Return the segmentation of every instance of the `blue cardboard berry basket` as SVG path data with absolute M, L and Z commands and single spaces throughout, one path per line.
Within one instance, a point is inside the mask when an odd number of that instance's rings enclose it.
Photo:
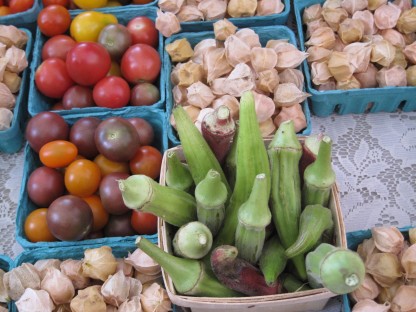
M 0 270 L 1 268 L 4 272 L 8 272 L 13 266 L 13 260 L 9 257 L 5 255 L 0 255 Z M 7 304 L 9 311 L 11 310 L 11 306 L 12 306 L 11 302 L 8 302 Z
M 24 130 L 25 124 L 27 117 L 27 109 L 28 87 L 30 70 L 28 66 L 21 75 L 21 84 L 20 89 L 17 95 L 15 105 L 13 112 L 13 116 L 12 123 L 10 128 L 6 130 L 0 131 L 0 152 L 9 153 L 15 153 L 22 147 L 24 139 Z M 26 57 L 28 60 L 30 67 L 30 58 L 32 50 L 33 42 L 32 35 L 29 30 L 24 28 L 19 28 L 27 34 L 28 38 L 25 49 Z
M 30 146 L 26 143 L 24 154 L 24 164 L 22 182 L 20 190 L 19 199 L 16 215 L 16 240 L 24 249 L 62 247 L 85 246 L 91 244 L 105 244 L 118 243 L 128 241 L 134 241 L 137 236 L 115 237 L 108 237 L 93 239 L 88 239 L 77 241 L 33 242 L 29 241 L 26 236 L 24 230 L 24 224 L 27 217 L 34 209 L 39 208 L 29 199 L 26 186 L 31 173 L 41 165 L 38 154 L 32 150 Z M 154 130 L 154 141 L 153 145 L 163 154 L 168 146 L 168 141 L 166 133 L 166 120 L 164 111 L 153 108 L 142 108 L 132 112 L 123 112 L 119 111 L 115 112 L 110 111 L 84 115 L 67 115 L 63 118 L 70 126 L 83 117 L 96 117 L 102 120 L 116 116 L 126 118 L 139 117 L 148 121 L 152 126 Z M 153 242 L 157 242 L 157 234 L 143 236 L 149 239 Z
M 282 3 L 284 3 L 284 9 L 281 13 L 264 16 L 258 16 L 235 18 L 226 18 L 236 26 L 241 28 L 246 27 L 254 27 L 276 25 L 285 25 L 288 19 L 291 7 L 291 0 L 282 0 Z M 218 20 L 213 20 L 209 21 L 204 21 L 180 22 L 181 32 L 190 32 L 213 31 L 213 24 Z
M 335 113 L 342 115 L 347 114 L 361 114 L 367 112 L 373 113 L 380 112 L 394 112 L 400 109 L 405 112 L 416 111 L 416 87 L 393 87 L 340 90 L 319 91 L 313 87 L 310 68 L 306 61 L 303 64 L 307 91 L 312 95 L 310 99 L 312 113 L 320 117 L 325 117 Z M 305 0 L 301 1 L 294 1 L 294 10 L 301 50 L 305 50 L 305 27 L 303 27 L 302 18 L 304 9 L 314 4 L 323 4 L 326 0 Z M 416 2 L 413 0 L 413 6 Z
M 36 70 L 42 62 L 41 54 L 42 48 L 48 37 L 44 36 L 40 31 L 38 27 L 36 30 L 36 40 L 34 45 L 33 56 L 30 68 L 31 72 L 29 87 L 29 93 L 28 110 L 31 117 L 43 111 L 49 111 L 52 105 L 56 103 L 58 100 L 49 98 L 39 92 L 35 83 L 35 74 Z M 125 25 L 133 18 L 139 16 L 146 16 L 154 21 L 156 18 L 156 7 L 150 6 L 145 7 L 137 6 L 132 6 L 127 8 L 123 7 L 114 8 L 109 12 L 102 12 L 105 13 L 116 15 L 119 23 Z M 106 111 L 110 110 L 115 111 L 130 112 L 135 111 L 138 107 L 129 105 L 122 108 L 113 109 L 98 107 L 77 108 L 69 110 L 57 110 L 53 111 L 60 115 L 83 114 Z M 164 74 L 161 69 L 159 77 L 155 83 L 160 92 L 160 100 L 148 107 L 164 109 L 165 101 L 165 79 Z M 162 58 L 164 49 L 163 36 L 159 33 L 159 44 L 157 50 L 162 60 Z M 71 18 L 73 18 L 83 11 L 77 10 L 71 10 L 70 12 Z
M 356 251 L 359 244 L 363 242 L 366 239 L 368 239 L 372 237 L 371 229 L 366 229 L 368 230 L 361 230 L 352 232 L 348 232 L 346 235 L 347 241 L 347 247 L 348 249 Z M 343 303 L 343 311 L 346 312 L 351 312 L 352 310 L 353 304 L 350 299 L 349 300 L 348 294 L 344 294 L 342 299 Z M 409 227 L 405 227 L 399 228 L 400 232 L 404 235 L 405 239 L 408 239 L 408 232 L 411 227 L 407 226 Z
M 163 71 L 165 72 L 166 82 L 166 105 L 168 129 L 168 137 L 172 146 L 176 146 L 180 144 L 176 131 L 170 124 L 170 118 L 174 103 L 172 91 L 173 86 L 170 77 L 172 67 L 172 63 L 169 54 L 165 52 L 163 60 Z M 288 27 L 276 25 L 277 26 L 251 27 L 259 36 L 262 46 L 266 46 L 265 45 L 269 39 L 288 39 L 290 43 L 297 45 L 295 34 Z M 204 31 L 206 32 L 192 33 L 182 33 L 176 34 L 165 40 L 165 45 L 166 45 L 178 39 L 186 38 L 190 43 L 192 47 L 202 40 L 210 38 L 214 38 L 214 31 Z M 312 129 L 310 112 L 307 99 L 302 103 L 303 111 L 305 115 L 307 123 L 307 126 L 299 135 L 309 135 Z
M 13 25 L 17 27 L 26 28 L 33 32 L 35 31 L 36 27 L 37 18 L 38 14 L 41 10 L 42 0 L 34 0 L 33 6 L 29 9 L 25 11 L 13 14 L 6 15 L 0 17 L 0 24 L 7 25 Z

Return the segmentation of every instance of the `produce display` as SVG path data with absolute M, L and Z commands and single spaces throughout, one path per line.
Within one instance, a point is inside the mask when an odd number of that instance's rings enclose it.
M 171 303 L 163 286 L 160 266 L 139 249 L 133 249 L 131 253 L 126 251 L 122 253 L 118 248 L 115 254 L 110 246 L 86 248 L 77 258 L 63 258 L 61 254 L 58 258 L 36 258 L 29 262 L 24 262 L 7 272 L 0 271 L 0 281 L 1 289 L 0 303 L 10 299 L 14 301 L 18 312 L 38 311 L 47 312 L 62 311 L 85 312 L 89 311 L 100 312 L 113 311 L 132 312 L 171 311 Z
M 4 0 L 0 1 L 0 16 L 4 16 L 17 13 L 24 12 L 30 9 L 34 6 L 34 2 L 37 0 Z
M 416 239 L 416 233 L 414 228 L 399 229 L 394 226 L 381 226 L 379 227 L 374 227 L 367 231 L 352 232 L 350 235 L 352 236 L 351 240 L 358 253 L 365 263 L 366 269 L 366 273 L 364 281 L 362 285 L 348 295 L 351 302 L 352 311 L 356 312 L 373 310 L 386 312 L 411 311 L 415 309 L 416 305 L 416 298 L 415 294 L 416 288 L 414 285 L 415 271 L 414 266 L 415 256 L 414 252 Z M 363 239 L 357 241 L 362 236 L 367 237 Z
M 25 49 L 26 44 L 28 40 L 28 35 L 23 31 L 12 25 L 0 25 L 0 132 L 8 129 L 11 127 L 14 116 L 13 112 L 16 105 L 16 97 L 20 89 L 22 79 L 21 74 L 28 66 L 28 62 Z
M 38 15 L 37 24 L 44 40 L 40 53 L 41 59 L 35 70 L 34 80 L 37 91 L 44 95 L 52 110 L 69 110 L 75 108 L 97 107 L 110 108 L 122 108 L 128 105 L 133 106 L 147 106 L 157 103 L 160 99 L 159 79 L 161 67 L 161 58 L 157 49 L 159 44 L 159 34 L 152 19 L 146 16 L 135 16 L 122 24 L 114 14 L 92 11 L 85 11 L 73 16 L 69 12 L 66 8 L 60 5 L 50 5 L 43 8 Z
M 30 242 L 73 241 L 90 238 L 121 236 L 130 236 L 138 234 L 155 234 L 157 219 L 155 215 L 132 211 L 125 206 L 122 200 L 117 181 L 128 177 L 132 174 L 143 174 L 152 179 L 158 179 L 162 158 L 161 152 L 154 146 L 154 130 L 151 124 L 143 118 L 133 118 L 111 117 L 102 120 L 96 117 L 81 117 L 71 125 L 55 112 L 42 112 L 29 120 L 26 130 L 26 137 L 29 144 L 39 158 L 38 165 L 30 174 L 27 183 L 27 195 L 37 208 L 27 215 L 24 225 L 25 235 Z
M 319 3 L 307 7 L 303 12 L 303 22 L 306 27 L 305 42 L 307 48 L 309 66 L 313 85 L 319 91 L 339 89 L 343 90 L 365 88 L 374 88 L 416 86 L 416 57 L 416 51 L 414 18 L 416 13 L 411 1 L 342 1 L 326 0 L 323 4 Z

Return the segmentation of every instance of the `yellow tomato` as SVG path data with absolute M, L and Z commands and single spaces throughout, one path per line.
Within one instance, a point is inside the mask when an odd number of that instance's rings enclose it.
M 120 5 L 122 4 L 117 1 L 108 1 L 107 6 L 107 7 L 111 7 L 122 6 Z
M 96 42 L 98 38 L 99 34 L 104 27 L 110 24 L 117 24 L 118 22 L 117 17 L 111 14 L 107 14 L 95 11 L 88 11 L 81 13 L 74 18 L 71 23 L 70 30 L 71 37 L 77 42 L 86 41 L 91 41 Z
M 108 0 L 74 0 L 72 1 L 76 4 L 75 5 L 82 9 L 87 10 L 104 7 L 108 5 L 107 4 Z

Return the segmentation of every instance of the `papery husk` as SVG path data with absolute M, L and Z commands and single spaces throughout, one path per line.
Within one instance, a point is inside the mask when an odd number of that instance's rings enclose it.
M 368 4 L 368 0 L 342 0 L 341 5 L 341 7 L 345 9 L 350 15 L 353 15 L 355 12 L 364 10 L 367 8 Z
M 370 43 L 355 42 L 346 46 L 343 51 L 344 52 L 348 53 L 349 57 L 349 62 L 354 68 L 354 73 L 359 73 L 367 71 L 370 62 L 372 47 Z
M 336 89 L 340 90 L 344 90 L 357 89 L 361 88 L 360 82 L 353 76 L 351 76 L 348 80 L 344 81 L 337 81 L 336 84 Z
M 17 74 L 6 70 L 3 74 L 3 81 L 2 81 L 9 89 L 13 94 L 17 93 L 20 89 L 21 83 L 22 78 Z
M 1 57 L 0 60 L 0 82 L 2 82 L 4 78 L 4 74 L 6 70 L 7 62 L 8 64 L 8 59 L 5 57 Z
M 155 22 L 155 26 L 156 28 L 163 36 L 168 37 L 172 36 L 173 34 L 178 33 L 181 29 L 180 23 L 178 19 L 174 13 L 168 12 L 162 12 L 159 8 L 157 11 L 157 16 Z
M 67 276 L 72 282 L 73 285 L 75 289 L 83 289 L 89 286 L 91 282 L 90 278 L 83 275 L 82 268 L 82 260 L 78 260 L 68 259 L 61 262 L 60 267 L 61 272 Z
M 112 253 L 111 247 L 107 246 L 102 246 L 98 248 L 86 249 L 84 252 L 84 256 L 82 266 L 83 275 L 94 279 L 98 279 L 104 281 L 111 275 L 115 273 L 117 268 L 117 263 L 116 259 Z
M 185 2 L 184 0 L 158 0 L 158 6 L 162 11 L 166 12 L 170 12 L 174 14 L 178 13 Z
M 398 47 L 396 47 L 395 57 L 393 61 L 390 66 L 398 65 L 404 69 L 405 69 L 408 67 L 408 63 L 406 58 L 404 54 L 402 49 Z
M 301 51 L 300 51 L 296 48 L 295 50 L 289 51 L 277 52 L 277 60 L 276 67 L 279 71 L 282 70 L 289 68 L 296 68 L 308 57 L 308 53 Z
M 391 2 L 398 6 L 402 11 L 403 12 L 412 8 L 412 1 L 410 0 L 395 0 Z
M 416 278 L 416 244 L 413 244 L 405 250 L 401 258 L 401 264 L 404 270 L 406 279 L 411 279 Z
M 295 46 L 286 39 L 271 39 L 266 42 L 266 48 L 270 48 L 274 50 L 276 53 L 292 51 L 297 50 L 297 47 Z
M 2 42 L 0 42 L 0 58 L 2 58 L 5 54 L 7 49 L 7 45 Z
M 157 283 L 153 283 L 143 290 L 143 293 L 140 295 L 141 299 L 142 308 L 144 312 L 166 312 L 171 310 L 171 302 L 167 294 L 166 290 Z
M 273 101 L 269 96 L 262 94 L 253 91 L 254 98 L 255 104 L 255 108 L 257 119 L 258 122 L 261 123 L 272 117 L 275 112 L 275 105 Z
M 413 66 L 409 66 L 406 70 L 406 77 L 408 86 L 416 86 L 416 65 L 411 65 Z
M 368 239 L 364 239 L 362 243 L 359 244 L 357 248 L 357 252 L 365 263 L 366 263 L 368 259 L 371 255 L 375 253 L 379 253 L 380 251 L 376 248 L 375 243 L 373 238 L 372 237 Z
M 57 306 L 53 312 L 72 312 L 70 308 L 70 304 L 64 304 Z
M 306 27 L 305 38 L 308 39 L 310 38 L 312 33 L 316 30 L 323 27 L 329 27 L 327 23 L 322 18 L 316 20 L 308 22 L 306 25 Z
M 28 35 L 22 30 L 12 25 L 0 25 L 0 43 L 4 44 L 8 47 L 14 46 L 18 48 L 23 48 L 26 44 L 28 40 Z
M 184 109 L 187 113 L 193 122 L 195 122 L 196 121 L 200 111 L 202 110 L 198 107 L 190 105 L 185 105 L 187 106 L 183 106 Z M 171 114 L 170 119 L 170 123 L 176 130 L 176 124 L 174 119 L 173 114 Z
M 174 41 L 166 45 L 165 48 L 166 52 L 168 53 L 170 57 L 172 62 L 185 62 L 189 60 L 193 55 L 193 50 L 189 42 L 186 38 L 182 38 Z
M 142 293 L 143 287 L 143 285 L 141 281 L 135 278 L 129 277 L 128 278 L 128 282 L 130 286 L 128 297 L 128 299 L 138 296 Z
M 275 89 L 279 83 L 280 79 L 277 70 L 273 68 L 274 69 L 271 69 L 259 72 L 258 73 L 256 80 L 256 87 L 260 90 L 267 93 L 273 93 Z
M 269 136 L 273 134 L 277 129 L 277 128 L 274 123 L 272 118 L 270 118 L 260 123 L 259 124 L 260 132 L 263 138 L 264 137 Z
M 141 301 L 140 296 L 136 296 L 129 300 L 127 300 L 121 304 L 119 308 L 118 307 L 118 312 L 142 312 Z
M 75 289 L 71 280 L 63 273 L 58 269 L 54 267 L 48 267 L 46 271 L 45 277 L 41 280 L 41 289 L 46 290 L 49 294 L 51 298 L 56 305 L 62 304 L 69 303 L 75 295 Z
M 410 243 L 406 240 L 405 240 L 402 248 L 398 255 L 399 262 L 400 260 L 401 262 L 402 257 L 407 250 L 410 246 Z
M 374 299 L 380 294 L 380 290 L 377 284 L 369 274 L 365 274 L 364 280 L 363 281 L 359 287 L 350 294 L 350 297 L 356 302 L 358 302 L 367 299 Z
M 339 24 L 338 33 L 338 34 L 340 38 L 344 44 L 349 44 L 351 43 L 360 41 L 363 36 L 364 32 L 364 25 L 361 20 L 357 19 L 346 18 Z
M 386 29 L 390 29 L 395 27 L 399 18 L 401 14 L 401 9 L 397 6 L 389 2 L 388 3 L 381 6 L 376 9 L 374 13 L 374 21 L 377 28 L 381 30 Z
M 179 21 L 182 22 L 203 21 L 204 17 L 203 13 L 198 9 L 196 5 L 183 5 L 180 10 L 176 15 Z
M 201 109 L 199 113 L 195 122 L 194 123 L 200 132 L 202 133 L 201 125 L 202 125 L 203 118 L 208 114 L 212 113 L 214 110 L 214 108 L 210 107 L 206 107 L 208 108 Z
M 227 12 L 230 16 L 235 18 L 240 17 L 247 17 L 254 16 L 257 8 L 257 0 L 229 0 L 227 8 Z
M 253 68 L 256 72 L 260 72 L 273 69 L 276 65 L 278 60 L 276 52 L 272 49 L 270 48 L 266 48 L 256 47 L 251 49 L 250 57 L 250 61 Z
M 336 83 L 335 79 L 332 78 L 326 83 L 318 86 L 317 90 L 319 91 L 323 91 L 336 90 Z
M 296 85 L 292 83 L 280 83 L 276 89 L 274 93 L 274 97 L 273 99 L 277 107 L 286 107 L 294 105 L 303 102 L 306 98 L 310 96 L 310 94 L 302 91 L 298 89 Z
M 218 96 L 222 96 L 227 94 L 227 92 L 225 86 L 227 78 L 217 78 L 210 82 L 210 86 L 212 93 L 218 97 Z
M 187 94 L 186 87 L 174 86 L 172 89 L 172 93 L 174 101 L 174 103 L 181 105 L 186 104 L 187 100 Z
M 33 264 L 39 273 L 40 278 L 41 280 L 45 277 L 47 269 L 47 268 L 52 267 L 57 268 L 55 269 L 60 269 L 61 261 L 62 260 L 56 259 L 42 259 L 38 260 Z
M 197 43 L 194 47 L 194 54 L 192 58 L 190 59 L 195 63 L 201 64 L 203 63 L 203 59 L 206 52 L 214 48 L 216 48 L 216 40 L 212 38 L 207 38 L 209 39 L 204 39 Z
M 235 35 L 236 36 L 249 46 L 251 48 L 257 47 L 261 47 L 262 46 L 260 42 L 259 36 L 255 31 L 250 28 L 243 28 L 236 31 Z
M 387 302 L 383 304 L 380 304 L 370 299 L 365 299 L 355 304 L 352 310 L 352 312 L 388 312 L 390 308 L 390 303 Z
M 9 60 L 8 61 L 6 68 L 8 71 L 16 73 L 20 73 L 25 69 L 28 67 L 28 61 L 26 57 L 26 53 L 25 50 L 18 48 L 15 46 L 10 46 L 12 47 L 8 48 L 4 57 Z
M 412 43 L 416 41 L 416 33 L 410 33 L 408 34 L 403 34 L 403 36 L 405 40 L 406 45 L 412 44 Z
M 191 105 L 196 106 L 202 109 L 210 105 L 215 98 L 215 96 L 212 92 L 209 86 L 208 86 L 201 82 L 197 82 L 190 85 L 187 89 L 187 103 Z
M 204 81 L 205 72 L 203 67 L 201 64 L 195 63 L 193 61 L 189 61 L 185 63 L 178 63 L 172 71 L 171 76 L 171 80 L 173 84 L 183 87 L 188 87 L 194 83 L 200 81 Z
M 374 17 L 371 11 L 367 10 L 363 10 L 365 11 L 359 11 L 355 12 L 352 16 L 352 19 L 360 20 L 363 24 L 364 28 L 364 35 L 370 35 L 374 34 L 377 30 L 375 27 L 374 22 Z
M 119 271 L 113 275 L 111 274 L 101 287 L 100 291 L 106 303 L 117 307 L 121 305 L 125 301 L 128 299 L 130 288 L 129 277 L 126 277 L 122 271 Z
M 335 43 L 335 34 L 333 30 L 329 27 L 320 27 L 311 33 L 309 40 L 305 42 L 305 45 L 309 47 L 310 46 L 317 46 L 322 47 L 327 49 L 331 49 L 334 47 Z
M 305 129 L 307 125 L 306 118 L 302 108 L 302 105 L 298 103 L 293 105 L 289 107 L 282 107 L 279 113 L 274 117 L 273 121 L 276 127 L 279 128 L 282 123 L 289 120 L 292 120 L 294 124 L 295 132 L 298 133 L 304 129 Z
M 215 99 L 212 104 L 212 108 L 215 109 L 223 105 L 227 106 L 229 108 L 231 116 L 236 121 L 239 117 L 239 112 L 240 104 L 236 97 L 227 94 L 222 96 Z
M 277 14 L 282 13 L 285 7 L 281 0 L 259 0 L 257 3 L 256 15 L 259 16 L 266 16 L 274 14 Z
M 224 41 L 231 35 L 235 34 L 237 27 L 227 19 L 221 19 L 223 20 L 219 20 L 213 24 L 214 32 L 216 40 L 220 40 Z
M 255 87 L 255 79 L 252 70 L 247 64 L 241 63 L 235 66 L 235 67 L 228 77 L 225 79 L 223 89 L 225 93 L 236 97 L 240 97 L 245 91 L 253 90 Z
M 416 7 L 412 7 L 411 9 L 403 12 L 400 16 L 397 22 L 396 26 L 397 30 L 401 32 L 401 33 L 408 34 L 416 32 Z
M 409 237 L 409 241 L 411 245 L 415 244 L 416 242 L 416 227 L 414 228 L 410 228 L 408 231 Z M 410 66 L 414 68 L 415 68 L 414 70 L 416 70 L 416 66 Z
M 328 60 L 332 52 L 331 50 L 317 46 L 312 46 L 307 49 L 308 56 L 307 59 L 308 63 L 317 62 L 324 62 Z
M 416 42 L 415 42 L 411 44 L 406 46 L 403 50 L 403 53 L 408 61 L 413 65 L 415 65 L 416 63 Z
M 400 286 L 404 285 L 404 280 L 402 279 L 398 279 L 393 285 L 389 287 L 380 287 L 380 293 L 376 299 L 379 302 L 389 302 L 391 303 L 397 291 Z
M 3 281 L 3 277 L 5 273 L 6 272 L 1 269 L 0 270 L 0 303 L 4 303 L 8 302 L 8 297 L 7 292 L 4 286 Z M 0 129 L 1 131 L 2 119 L 1 121 L 2 117 L 1 108 L 0 111 Z
M 374 253 L 368 257 L 366 264 L 366 272 L 372 275 L 373 279 L 382 287 L 389 287 L 394 284 L 397 280 L 403 276 L 401 269 L 401 265 L 397 255 L 390 253 Z
M 349 58 L 349 54 L 345 52 L 340 52 L 334 51 L 331 55 L 330 59 L 328 61 L 328 68 L 330 72 L 337 81 L 346 81 L 350 79 L 355 69 L 350 63 Z
M 341 39 L 337 33 L 335 36 L 335 43 L 333 49 L 332 47 L 332 51 L 342 52 L 344 49 L 346 45 Z
M 368 0 L 368 7 L 367 7 L 370 11 L 374 11 L 379 7 L 387 3 L 389 1 L 387 0 Z
M 125 262 L 124 259 L 120 258 L 118 258 L 116 259 L 117 263 L 117 267 L 116 272 L 121 271 L 122 271 L 124 275 L 128 277 L 132 277 L 134 274 L 134 270 L 132 265 Z
M 348 13 L 344 8 L 340 7 L 339 8 L 335 8 L 333 9 L 329 8 L 325 8 L 322 10 L 322 14 L 323 18 L 328 25 L 333 31 L 337 31 L 339 27 L 339 26 L 345 19 L 349 17 Z
M 398 31 L 394 29 L 384 29 L 379 32 L 382 37 L 386 40 L 388 41 L 396 47 L 404 48 L 406 45 L 406 43 L 403 35 Z
M 101 286 L 99 285 L 95 285 L 78 291 L 77 295 L 72 300 L 70 304 L 71 310 L 74 312 L 106 312 L 107 310 L 106 304 L 103 297 L 100 292 Z
M 391 303 L 391 311 L 396 312 L 415 312 L 416 310 L 416 286 L 403 285 L 398 288 L 398 289 Z
M 139 280 L 142 284 L 143 285 L 147 283 L 159 282 L 161 280 L 162 284 L 163 282 L 162 273 L 156 275 L 152 275 L 144 274 L 138 271 L 135 271 L 134 276 L 135 279 Z
M 129 254 L 127 258 L 125 258 L 125 262 L 131 264 L 136 270 L 146 274 L 154 275 L 160 273 L 161 269 L 160 265 L 156 262 L 153 259 L 140 249 L 137 248 L 133 253 Z
M 375 245 L 380 252 L 385 252 L 392 253 L 398 255 L 403 248 L 404 240 L 404 236 L 397 227 L 393 226 L 383 226 L 381 227 L 372 227 L 371 230 L 372 236 L 374 240 Z
M 0 107 L 0 131 L 9 129 L 11 126 L 12 121 L 14 116 L 12 111 L 6 108 Z
M 301 70 L 289 68 L 284 70 L 279 73 L 279 82 L 282 83 L 294 83 L 300 91 L 304 89 L 304 76 Z
M 312 81 L 315 85 L 319 85 L 327 83 L 333 76 L 330 71 L 329 71 L 327 62 L 313 62 L 311 65 L 311 69 Z
M 227 10 L 227 2 L 223 0 L 202 0 L 198 5 L 198 9 L 203 13 L 205 21 L 206 20 L 212 20 L 221 19 L 225 17 Z
M 303 12 L 302 19 L 303 23 L 306 24 L 307 24 L 313 21 L 318 20 L 322 18 L 322 7 L 320 3 L 316 3 L 305 8 Z
M 398 65 L 395 65 L 389 68 L 383 68 L 379 70 L 376 76 L 376 77 L 379 87 L 394 87 L 407 86 L 406 70 L 402 67 Z
M 23 263 L 22 265 L 18 266 L 7 272 L 3 276 L 3 283 L 8 295 L 12 300 L 17 301 L 23 294 L 26 288 L 30 288 L 34 290 L 39 290 L 41 281 L 38 270 L 30 263 Z
M 377 87 L 378 83 L 376 77 L 378 70 L 371 62 L 368 66 L 367 70 L 364 72 L 354 74 L 354 77 L 360 82 L 361 88 L 373 88 Z
M 333 9 L 337 8 L 341 8 L 342 6 L 342 0 L 326 0 L 323 4 L 323 8 Z
M 381 40 L 378 40 L 372 43 L 371 62 L 376 63 L 385 67 L 388 67 L 393 61 L 395 57 L 396 48 L 388 41 L 384 39 Z
M 49 295 L 47 291 L 43 290 L 36 290 L 29 288 L 27 288 L 19 299 L 15 302 L 18 312 L 34 312 L 38 311 L 47 312 L 51 312 L 54 310 L 55 306 Z
M 251 47 L 245 43 L 242 39 L 235 35 L 231 35 L 226 39 L 224 43 L 225 47 L 225 55 L 228 63 L 234 67 L 240 63 L 246 63 L 250 61 Z

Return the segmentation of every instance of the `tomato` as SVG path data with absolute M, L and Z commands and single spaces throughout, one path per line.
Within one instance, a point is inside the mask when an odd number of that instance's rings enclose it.
M 64 35 L 57 35 L 48 39 L 44 44 L 42 48 L 41 55 L 43 60 L 54 57 L 59 58 L 66 61 L 67 52 L 77 44 L 70 36 Z
M 83 86 L 91 86 L 95 84 L 100 80 L 106 76 L 111 66 L 111 59 L 109 54 L 103 46 L 94 42 L 82 42 L 77 44 L 67 53 L 66 66 L 69 76 L 77 83 Z
M 0 6 L 0 16 L 5 16 L 11 14 L 10 9 L 8 6 Z
M 107 0 L 73 0 L 74 4 L 78 6 L 80 8 L 86 10 L 105 7 L 107 4 Z
M 108 76 L 98 81 L 93 90 L 93 98 L 97 106 L 109 108 L 120 108 L 125 106 L 129 103 L 130 97 L 130 88 L 127 82 L 123 78 L 115 76 Z
M 29 241 L 34 242 L 52 242 L 57 240 L 52 234 L 49 229 L 47 223 L 47 216 L 48 208 L 40 208 L 31 212 L 26 218 L 24 225 L 24 231 L 26 236 Z
M 128 22 L 126 26 L 130 33 L 132 37 L 132 44 L 142 43 L 150 45 L 156 48 L 158 46 L 159 34 L 158 30 L 156 29 L 155 24 L 151 19 L 145 16 L 139 16 L 132 19 Z
M 129 166 L 128 162 L 119 162 L 113 161 L 105 157 L 104 155 L 99 154 L 95 157 L 94 162 L 97 164 L 101 171 L 101 176 L 103 177 L 111 173 L 129 173 Z
M 143 235 L 149 235 L 157 233 L 157 216 L 153 215 L 154 214 L 138 211 L 133 211 L 131 217 L 131 224 L 134 229 L 138 234 Z
M 101 31 L 106 25 L 113 24 L 117 24 L 118 22 L 117 18 L 111 14 L 105 14 L 100 12 L 94 11 L 89 11 L 78 14 L 71 22 L 70 31 L 71 37 L 75 39 L 78 42 L 84 41 L 89 41 L 96 42 Z
M 111 63 L 111 67 L 108 73 L 107 72 L 107 76 L 116 76 L 121 77 L 121 71 L 120 66 L 117 62 L 113 61 Z
M 34 1 L 35 0 L 10 0 L 9 3 L 10 13 L 12 14 L 26 11 L 33 7 Z
M 128 30 L 124 25 L 118 24 L 111 24 L 104 27 L 101 31 L 98 38 L 98 43 L 102 44 L 106 49 L 114 60 L 118 60 L 123 54 L 131 45 L 132 41 L 130 32 Z
M 126 179 L 129 177 L 129 173 L 111 173 L 102 178 L 99 188 L 99 194 L 103 205 L 105 210 L 109 213 L 113 215 L 119 215 L 124 214 L 130 210 L 124 203 L 121 192 L 118 185 L 119 185 L 118 181 Z
M 42 3 L 44 7 L 51 5 L 59 5 L 63 6 L 67 8 L 69 7 L 70 0 L 42 0 Z
M 65 189 L 64 182 L 64 178 L 63 174 L 59 171 L 55 169 L 43 166 L 36 168 L 30 175 L 26 187 L 28 196 L 32 202 L 39 207 L 47 207 L 56 199 L 64 194 Z
M 75 159 L 78 154 L 78 150 L 76 146 L 72 143 L 68 141 L 62 140 L 56 140 L 43 145 L 39 152 L 40 161 L 46 166 L 52 168 L 61 168 L 66 166 L 70 164 Z
M 133 106 L 148 106 L 154 104 L 159 101 L 160 97 L 160 93 L 158 88 L 154 85 L 150 83 L 146 82 L 143 82 L 136 85 L 135 85 L 131 91 L 131 95 L 130 104 Z
M 63 110 L 64 108 L 62 104 L 62 101 L 57 101 L 59 102 L 54 103 L 50 108 L 51 111 L 58 110 Z
M 132 236 L 137 234 L 136 231 L 132 228 L 130 220 L 131 220 L 131 210 L 123 214 L 119 215 L 110 215 L 110 218 L 108 223 L 104 229 L 104 233 L 106 237 L 109 237 Z
M 87 197 L 83 198 L 91 208 L 93 215 L 93 222 L 92 231 L 95 232 L 100 230 L 104 228 L 104 227 L 108 222 L 109 218 L 109 214 L 104 208 L 101 201 L 100 197 L 96 195 L 94 195 Z
M 139 136 L 140 143 L 142 146 L 147 145 L 151 145 L 153 141 L 154 137 L 154 131 L 152 125 L 146 120 L 142 118 L 138 117 L 132 117 L 134 118 L 129 118 L 127 119 L 135 128 Z
M 67 90 L 64 95 L 62 99 L 62 104 L 64 109 L 81 108 L 96 106 L 93 97 L 92 90 L 88 87 L 78 85 L 74 85 Z
M 51 5 L 43 8 L 39 13 L 37 19 L 37 24 L 41 33 L 46 36 L 51 37 L 57 35 L 64 34 L 68 30 L 71 23 L 71 17 L 69 13 L 68 9 L 63 6 L 59 5 Z
M 162 160 L 163 156 L 160 151 L 155 148 L 151 146 L 141 146 L 138 150 L 133 158 L 129 161 L 130 171 L 134 174 L 143 174 L 153 179 L 157 179 L 159 177 Z
M 161 63 L 160 56 L 157 50 L 150 46 L 145 44 L 135 44 L 128 49 L 124 54 L 121 60 L 121 71 L 123 76 L 127 81 L 131 83 L 136 84 L 140 82 L 154 82 L 157 78 L 160 72 L 161 67 Z
M 66 64 L 62 59 L 56 58 L 49 58 L 42 62 L 36 70 L 35 75 L 35 82 L 36 86 L 42 94 L 48 97 L 55 98 L 62 98 L 64 94 L 74 83 L 68 73 Z
M 76 196 L 85 197 L 90 196 L 96 192 L 99 186 L 101 178 L 101 174 L 100 169 L 95 163 L 89 160 L 85 159 L 80 159 L 72 162 L 66 169 L 64 178 L 65 180 L 65 185 L 69 193 Z
M 117 1 L 108 1 L 107 3 L 107 7 L 115 7 L 123 5 Z
M 95 117 L 82 117 L 75 122 L 72 126 L 70 130 L 69 136 L 69 140 L 77 146 L 79 154 L 87 158 L 92 159 L 98 155 L 98 151 L 95 144 L 94 137 L 95 131 L 98 126 L 101 122 L 101 120 Z

